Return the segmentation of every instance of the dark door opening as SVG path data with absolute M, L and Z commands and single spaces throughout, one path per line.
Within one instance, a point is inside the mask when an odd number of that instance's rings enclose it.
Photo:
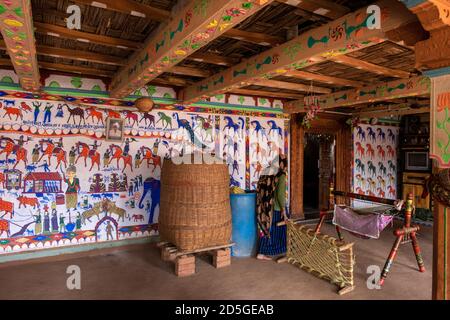
M 304 168 L 303 198 L 305 219 L 312 218 L 311 215 L 315 215 L 319 209 L 319 165 L 320 146 L 319 139 L 316 138 L 317 134 L 306 133 L 304 143 Z

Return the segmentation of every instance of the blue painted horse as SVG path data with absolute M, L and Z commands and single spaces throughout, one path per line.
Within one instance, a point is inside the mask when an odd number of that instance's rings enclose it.
M 223 129 L 229 129 L 233 128 L 233 130 L 234 134 L 239 132 L 241 129 L 241 136 L 244 129 L 245 122 L 244 118 L 240 117 L 238 118 L 238 122 L 235 123 L 231 117 L 229 116 L 225 116 L 224 119 L 227 123 L 224 127 Z
M 281 135 L 282 137 L 282 128 L 278 126 L 277 125 L 275 121 L 274 120 L 271 120 L 267 121 L 267 122 L 270 127 L 269 134 L 270 135 L 272 131 L 276 131 L 280 137 Z

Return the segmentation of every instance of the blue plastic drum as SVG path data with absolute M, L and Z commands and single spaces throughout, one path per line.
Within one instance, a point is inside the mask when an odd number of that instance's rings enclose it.
M 244 194 L 230 194 L 230 198 L 232 215 L 232 240 L 235 244 L 232 248 L 231 252 L 232 256 L 239 257 L 248 257 L 253 255 L 256 253 L 257 245 L 257 231 L 256 208 L 256 193 L 246 193 Z

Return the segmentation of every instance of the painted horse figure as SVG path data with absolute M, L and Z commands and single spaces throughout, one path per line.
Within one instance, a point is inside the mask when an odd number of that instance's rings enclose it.
M 0 139 L 0 155 L 4 153 L 5 153 L 6 157 L 6 159 L 7 163 L 9 159 L 8 159 L 11 154 L 11 153 L 16 155 L 16 161 L 14 166 L 13 169 L 15 169 L 17 165 L 20 161 L 23 161 L 26 166 L 27 164 L 27 150 L 23 147 L 15 143 L 12 139 L 7 137 L 1 136 Z M 2 145 L 5 144 L 4 146 Z
M 111 144 L 109 147 L 112 155 L 108 164 L 109 165 L 115 158 L 117 161 L 117 168 L 120 169 L 119 164 L 119 162 L 122 158 L 124 162 L 124 166 L 122 171 L 123 173 L 128 165 L 131 169 L 131 172 L 133 172 L 132 157 L 130 154 L 126 155 L 123 154 L 123 151 L 121 147 L 115 144 Z
M 89 170 L 90 172 L 95 164 L 97 164 L 98 168 L 99 171 L 100 169 L 100 156 L 99 152 L 93 149 L 91 150 L 87 144 L 79 141 L 75 145 L 75 147 L 78 153 L 78 156 L 75 162 L 76 164 L 80 158 L 84 158 L 84 163 L 86 167 L 87 165 L 87 158 L 89 157 L 91 161 L 91 166 Z M 80 150 L 81 147 L 81 152 Z
M 86 119 L 92 118 L 93 121 L 95 117 L 97 120 L 97 124 L 101 123 L 104 124 L 103 117 L 103 113 L 95 108 L 96 107 L 90 107 L 87 109 L 88 115 Z
M 125 116 L 125 120 L 129 120 L 128 121 L 131 126 L 134 126 L 137 122 L 138 124 L 138 115 L 135 113 L 131 111 L 127 110 L 123 111 L 123 112 Z
M 56 147 L 52 140 L 50 139 L 40 139 L 39 142 L 42 154 L 38 161 L 41 161 L 42 158 L 46 156 L 48 157 L 48 165 L 51 165 L 51 158 L 52 156 L 56 157 L 57 161 L 57 164 L 56 169 L 58 169 L 62 161 L 67 168 L 66 151 L 60 147 Z M 46 145 L 46 147 L 44 150 L 44 145 Z
M 139 121 L 139 125 L 144 119 L 145 125 L 146 127 L 153 126 L 151 127 L 155 128 L 155 119 L 154 115 L 153 115 L 149 112 L 145 112 L 142 114 L 142 118 Z M 147 125 L 147 121 L 149 121 L 149 125 Z
M 152 174 L 156 168 L 156 167 L 160 167 L 161 169 L 161 157 L 157 155 L 154 155 L 150 148 L 143 146 L 141 146 L 140 151 L 141 149 L 141 153 L 143 156 L 143 160 L 141 161 L 147 160 L 147 167 L 148 169 L 150 165 L 150 161 L 153 166 Z
M 226 125 L 224 126 L 223 130 L 228 129 L 229 131 L 232 127 L 234 134 L 238 133 L 241 137 L 242 136 L 244 128 L 245 123 L 244 118 L 240 117 L 239 117 L 237 122 L 235 123 L 231 117 L 229 116 L 225 116 L 224 119 L 226 121 Z M 240 135 L 239 133 L 240 131 Z
M 281 135 L 282 137 L 282 128 L 278 126 L 277 125 L 275 121 L 274 120 L 270 120 L 266 122 L 270 125 L 269 135 L 270 135 L 272 131 L 276 131 L 280 137 Z
M 203 131 L 205 134 L 204 138 L 202 135 L 202 139 L 203 138 L 205 142 L 209 136 L 211 143 L 213 140 L 213 127 L 211 123 L 211 119 L 209 115 L 208 119 L 207 119 L 201 116 L 197 116 L 197 119 L 200 123 L 200 127 Z

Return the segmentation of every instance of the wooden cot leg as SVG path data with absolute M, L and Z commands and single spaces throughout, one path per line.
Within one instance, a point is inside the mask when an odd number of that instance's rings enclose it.
M 335 225 L 337 235 L 339 240 L 341 241 L 345 240 L 344 239 L 341 232 L 340 227 L 336 225 L 336 227 Z
M 315 229 L 314 231 L 316 234 L 319 233 L 325 219 L 327 213 L 325 211 L 321 211 L 320 214 L 320 218 L 318 224 L 317 224 Z
M 425 272 L 424 262 L 422 257 L 420 247 L 418 243 L 417 237 L 415 232 L 411 232 L 410 237 L 411 237 L 413 249 L 415 254 L 419 269 L 420 272 Z
M 399 246 L 403 238 L 403 235 L 398 235 L 391 250 L 382 272 L 379 284 L 381 286 L 383 285 L 391 266 L 395 258 L 398 251 Z

